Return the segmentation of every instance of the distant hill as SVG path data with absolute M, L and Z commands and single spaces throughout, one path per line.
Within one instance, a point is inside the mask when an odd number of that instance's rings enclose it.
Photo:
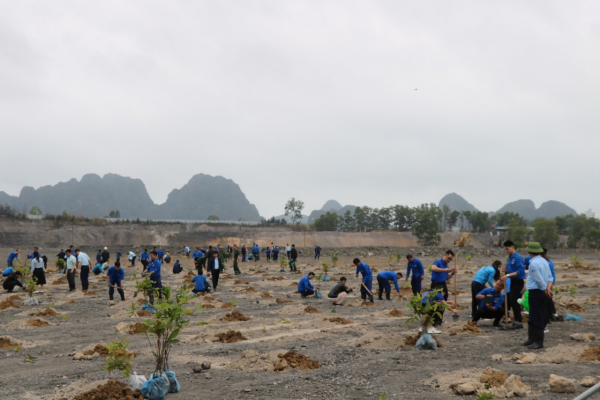
M 537 217 L 537 211 L 534 203 L 530 200 L 519 200 L 512 202 L 508 203 L 498 210 L 497 213 L 510 212 L 517 213 L 521 216 L 530 221 Z
M 328 200 L 323 206 L 320 210 L 313 210 L 308 217 L 308 223 L 310 224 L 314 223 L 316 219 L 328 212 L 336 212 L 341 217 L 348 209 L 352 214 L 357 206 L 349 205 L 343 206 L 335 200 Z
M 451 193 L 444 196 L 439 202 L 438 207 L 441 208 L 446 205 L 453 211 L 457 211 L 461 212 L 466 211 L 479 211 L 473 205 L 468 202 L 461 196 L 455 193 Z
M 191 178 L 189 182 L 180 189 L 173 190 L 169 195 L 167 202 L 161 205 L 154 204 L 141 180 L 108 173 L 102 177 L 95 174 L 87 174 L 82 177 L 81 182 L 74 179 L 51 186 L 44 186 L 37 189 L 30 187 L 23 187 L 19 196 L 12 196 L 0 191 L 0 204 L 7 204 L 21 212 L 28 212 L 32 206 L 38 206 L 44 214 L 59 214 L 66 210 L 69 214 L 91 217 L 103 217 L 108 215 L 111 210 L 118 210 L 122 218 L 179 219 L 205 219 L 214 213 L 222 220 L 238 220 L 259 221 L 260 217 L 256 207 L 249 202 L 237 184 L 231 180 L 219 176 L 215 177 L 199 174 Z
M 543 203 L 541 205 L 537 210 L 537 216 L 545 218 L 554 218 L 557 216 L 570 215 L 568 214 L 577 215 L 579 214 L 572 208 L 561 202 L 551 200 Z

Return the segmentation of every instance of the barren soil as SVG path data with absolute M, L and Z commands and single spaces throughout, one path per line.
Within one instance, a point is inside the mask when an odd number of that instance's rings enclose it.
M 406 306 L 408 295 L 380 301 L 375 297 L 375 305 L 363 304 L 358 293 L 350 293 L 344 306 L 331 307 L 326 295 L 335 282 L 312 282 L 325 294 L 323 299 L 301 299 L 294 284 L 308 271 L 322 272 L 319 264 L 332 261 L 326 258 L 316 261 L 305 256 L 298 261 L 299 274 L 279 271 L 279 265 L 262 261 L 240 264 L 243 274 L 235 277 L 229 263 L 216 292 L 193 299 L 189 307 L 194 310 L 190 325 L 180 335 L 181 342 L 171 350 L 170 368 L 176 372 L 182 388 L 180 393 L 167 395 L 166 399 L 374 399 L 385 393 L 387 398 L 424 400 L 455 398 L 444 382 L 470 369 L 477 380 L 487 366 L 517 376 L 531 388 L 530 393 L 540 399 L 569 399 L 575 395 L 547 392 L 549 376 L 555 374 L 580 381 L 583 376 L 600 376 L 600 361 L 587 361 L 599 357 L 600 338 L 587 342 L 574 341 L 568 337 L 574 333 L 599 333 L 600 299 L 600 264 L 597 253 L 580 253 L 585 265 L 579 270 L 568 266 L 570 253 L 559 251 L 554 258 L 558 286 L 579 285 L 572 298 L 567 291 L 556 302 L 559 314 L 574 313 L 584 318 L 578 322 L 555 322 L 550 325 L 543 351 L 530 358 L 519 344 L 525 338 L 526 330 L 500 331 L 492 328 L 492 321 L 487 320 L 465 330 L 470 308 L 461 309 L 459 322 L 453 322 L 448 314 L 437 338 L 444 345 L 436 351 L 420 351 L 404 344 L 407 338 L 418 336 L 417 327 L 404 325 L 410 313 Z M 132 303 L 140 310 L 140 296 L 134 300 L 131 292 L 126 292 L 126 301 L 109 303 L 106 283 L 91 275 L 97 296 L 84 296 L 78 279 L 78 291 L 69 293 L 67 283 L 52 285 L 64 275 L 47 272 L 46 293 L 35 295 L 41 304 L 34 307 L 22 306 L 25 294 L 0 295 L 0 360 L 2 399 L 44 399 L 73 398 L 84 388 L 93 388 L 95 382 L 114 379 L 126 382 L 117 372 L 110 374 L 103 370 L 106 360 L 102 345 L 125 336 L 130 344 L 129 351 L 135 352 L 134 370 L 148 377 L 153 370 L 154 362 L 145 333 L 138 333 L 137 324 L 150 317 L 144 314 L 129 315 Z M 357 255 L 377 271 L 389 270 L 387 254 L 368 256 L 348 250 L 328 276 L 338 279 L 343 275 L 349 278 L 349 285 L 358 289 L 360 282 L 354 278 L 351 259 Z M 458 300 L 461 306 L 470 306 L 470 282 L 478 266 L 506 257 L 498 255 L 477 255 L 469 262 L 459 256 Z M 163 265 L 163 285 L 180 286 L 186 274 L 172 275 L 172 263 Z M 142 271 L 139 263 L 135 268 L 126 267 L 126 289 L 133 289 L 132 273 Z M 425 249 L 428 255 L 420 256 L 426 267 L 438 256 Z M 211 368 L 196 374 L 203 362 L 211 362 Z M 76 352 L 90 353 L 79 361 L 72 359 Z M 491 380 L 500 382 L 507 377 L 497 373 Z M 241 354 L 247 349 L 255 352 L 242 360 Z M 405 259 L 399 267 L 391 267 L 405 273 Z M 191 261 L 183 260 L 184 269 L 191 269 Z M 430 285 L 427 272 L 423 287 Z M 244 361 L 243 369 L 234 368 Z M 578 385 L 579 394 L 586 389 Z

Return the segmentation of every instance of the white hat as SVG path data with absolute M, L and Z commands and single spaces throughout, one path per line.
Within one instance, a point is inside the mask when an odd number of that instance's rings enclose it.
M 104 247 L 104 250 L 107 250 L 107 247 Z

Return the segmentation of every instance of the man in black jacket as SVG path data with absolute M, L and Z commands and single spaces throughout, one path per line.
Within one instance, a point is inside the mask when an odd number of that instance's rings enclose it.
M 290 254 L 290 260 L 289 264 L 290 268 L 290 272 L 294 272 L 297 271 L 296 262 L 296 261 L 298 257 L 298 253 L 296 249 L 294 244 L 292 244 Z
M 220 273 L 224 269 L 224 264 L 222 258 L 220 258 L 218 252 L 214 251 L 212 254 L 212 259 L 211 257 L 208 261 L 207 275 L 212 275 L 213 289 L 216 292 Z
M 104 247 L 104 249 L 101 254 L 102 259 L 102 263 L 106 263 L 110 258 L 110 255 L 108 251 L 107 247 Z
M 22 277 L 21 272 L 17 272 L 19 271 L 9 274 L 5 281 L 3 283 L 3 288 L 9 292 L 9 293 L 13 292 L 13 290 L 15 286 L 20 286 L 22 290 L 23 288 L 23 284 L 17 279 Z
M 334 305 L 341 306 L 347 294 L 353 291 L 353 288 L 349 288 L 345 285 L 347 280 L 346 277 L 341 277 L 338 283 L 335 285 L 333 287 L 329 293 L 328 296 L 329 301 Z

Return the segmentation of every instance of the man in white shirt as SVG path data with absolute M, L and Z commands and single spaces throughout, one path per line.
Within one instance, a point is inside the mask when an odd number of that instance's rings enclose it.
M 86 253 L 82 252 L 77 248 L 75 251 L 77 261 L 77 265 L 80 269 L 80 278 L 82 287 L 82 291 L 86 292 L 89 287 L 89 282 L 88 277 L 89 279 L 90 265 L 90 257 Z
M 291 255 L 291 249 L 292 249 L 290 245 L 288 243 L 286 246 L 286 253 L 288 260 L 290 259 Z
M 74 255 L 72 253 L 70 248 L 66 252 L 66 271 L 67 279 L 69 286 L 69 291 L 76 291 L 75 281 L 75 277 L 77 266 L 77 261 Z

